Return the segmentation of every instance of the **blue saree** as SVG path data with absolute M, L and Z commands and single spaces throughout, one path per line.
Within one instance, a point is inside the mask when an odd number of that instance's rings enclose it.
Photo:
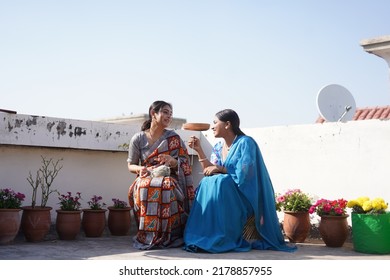
M 232 145 L 224 163 L 221 154 L 222 143 L 215 144 L 210 161 L 214 164 L 222 165 L 227 169 L 227 174 L 220 174 L 204 177 L 200 182 L 196 192 L 196 196 L 188 218 L 184 234 L 185 250 L 195 252 L 199 249 L 213 253 L 218 253 L 230 251 L 248 251 L 252 249 L 267 250 L 277 250 L 291 252 L 296 250 L 296 246 L 287 246 L 280 228 L 275 206 L 275 200 L 273 187 L 259 148 L 253 138 L 243 135 L 236 138 Z M 250 241 L 243 239 L 243 230 L 248 217 L 254 215 L 256 228 L 262 239 Z

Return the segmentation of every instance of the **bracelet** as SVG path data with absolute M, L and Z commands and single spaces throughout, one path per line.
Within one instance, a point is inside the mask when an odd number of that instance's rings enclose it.
M 206 161 L 208 159 L 206 158 L 199 158 L 198 161 L 201 162 Z

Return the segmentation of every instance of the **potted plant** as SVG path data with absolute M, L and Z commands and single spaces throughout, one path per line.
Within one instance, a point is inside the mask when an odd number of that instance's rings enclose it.
M 324 199 L 317 200 L 316 203 L 311 206 L 308 213 L 312 214 L 316 213 L 321 218 L 320 220 L 319 229 L 321 237 L 325 244 L 329 247 L 342 247 L 349 235 L 349 229 L 347 219 L 350 215 L 346 214 L 347 200 L 341 198 L 341 199 L 332 200 Z
M 15 238 L 19 230 L 20 226 L 20 220 L 19 213 L 21 210 L 21 205 L 23 200 L 24 202 L 25 195 L 21 193 L 15 191 L 9 188 L 0 189 L 0 244 L 6 244 L 12 242 Z
M 356 199 L 348 201 L 347 207 L 352 208 L 352 238 L 354 250 L 359 252 L 373 254 L 386 254 L 390 253 L 390 212 L 387 212 L 388 204 L 383 198 L 377 198 L 371 199 L 368 197 L 360 197 Z
M 27 180 L 32 188 L 32 192 L 31 205 L 29 206 L 22 207 L 23 211 L 22 215 L 21 226 L 24 235 L 27 241 L 34 242 L 42 241 L 50 229 L 51 223 L 51 213 L 52 207 L 46 206 L 49 197 L 52 193 L 57 192 L 53 187 L 53 183 L 59 172 L 63 168 L 60 164 L 61 159 L 55 161 L 51 158 L 47 159 L 41 155 L 42 163 L 41 167 L 36 172 L 35 176 L 34 178 L 30 170 Z M 41 201 L 40 205 L 37 205 L 37 197 L 38 189 L 41 189 Z
M 108 207 L 109 211 L 108 218 L 108 227 L 111 234 L 119 236 L 123 235 L 127 235 L 130 229 L 130 221 L 131 223 L 130 212 L 131 208 L 127 206 L 126 202 L 113 197 L 112 202 L 113 200 L 113 206 Z
M 310 231 L 311 225 L 310 221 L 309 210 L 312 204 L 312 200 L 308 194 L 304 193 L 299 189 L 288 189 L 285 193 L 276 195 L 276 210 L 284 212 L 283 226 L 283 230 L 286 236 L 290 242 L 304 242 L 308 235 Z
M 102 200 L 102 196 L 93 195 L 91 199 L 88 201 L 89 209 L 83 209 L 82 226 L 85 233 L 86 237 L 99 237 L 102 235 L 106 225 L 106 218 L 105 213 L 108 209 L 103 209 L 106 205 Z
M 81 193 L 78 191 L 74 197 L 71 192 L 67 192 L 67 194 L 60 194 L 59 199 L 60 209 L 57 209 L 56 230 L 60 239 L 63 240 L 71 240 L 75 239 L 80 231 L 81 225 L 81 211 L 80 209 L 81 205 L 80 201 L 81 197 Z

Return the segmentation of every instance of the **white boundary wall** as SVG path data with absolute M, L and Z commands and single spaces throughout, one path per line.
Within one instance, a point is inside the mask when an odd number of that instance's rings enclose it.
M 317 196 L 330 199 L 344 198 L 348 200 L 361 196 L 382 197 L 390 203 L 390 121 L 370 120 L 363 121 L 353 121 L 346 123 L 330 123 L 256 129 L 246 130 L 247 134 L 253 136 L 260 146 L 273 181 L 275 191 L 283 191 L 289 188 L 298 188 Z
M 331 123 L 244 129 L 245 133 L 253 137 L 259 145 L 268 168 L 276 192 L 282 192 L 290 188 L 300 188 L 304 191 L 319 198 L 334 199 L 338 198 L 353 199 L 360 196 L 383 197 L 386 201 L 390 201 L 390 121 L 371 120 L 369 121 L 354 121 L 346 123 Z M 82 192 L 82 207 L 88 207 L 87 202 L 93 194 L 102 195 L 106 203 L 110 206 L 112 197 L 127 200 L 127 191 L 130 184 L 134 179 L 134 175 L 128 172 L 126 163 L 127 153 L 119 146 L 128 142 L 132 135 L 140 129 L 141 124 L 118 124 L 15 114 L 0 113 L 0 188 L 9 187 L 26 194 L 26 202 L 22 205 L 30 205 L 31 188 L 26 179 L 30 171 L 34 174 L 40 166 L 42 156 L 55 159 L 62 158 L 63 169 L 59 173 L 54 185 L 62 193 L 70 192 Z M 197 132 L 177 130 L 185 141 L 192 135 L 201 136 L 206 152 L 210 152 L 212 144 L 216 142 L 211 131 Z M 195 155 L 194 160 L 194 180 L 197 184 L 201 178 L 200 166 Z M 58 199 L 56 195 L 51 195 L 48 205 L 58 209 Z

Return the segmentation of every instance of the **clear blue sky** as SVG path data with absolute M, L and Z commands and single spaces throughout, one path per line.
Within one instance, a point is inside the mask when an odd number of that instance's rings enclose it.
M 26 114 L 86 120 L 95 120 L 133 114 L 144 114 L 154 100 L 161 99 L 173 103 L 175 117 L 184 118 L 189 122 L 212 122 L 215 112 L 225 108 L 235 109 L 240 115 L 242 128 L 314 123 L 318 116 L 316 97 L 319 89 L 328 84 L 335 83 L 345 86 L 354 96 L 357 107 L 390 105 L 390 89 L 389 68 L 384 60 L 363 50 L 360 41 L 390 34 L 390 1 L 344 0 L 311 1 L 243 0 L 230 1 L 214 0 L 163 0 L 145 1 L 53 0 L 0 0 L 0 108 L 14 110 L 21 114 Z

